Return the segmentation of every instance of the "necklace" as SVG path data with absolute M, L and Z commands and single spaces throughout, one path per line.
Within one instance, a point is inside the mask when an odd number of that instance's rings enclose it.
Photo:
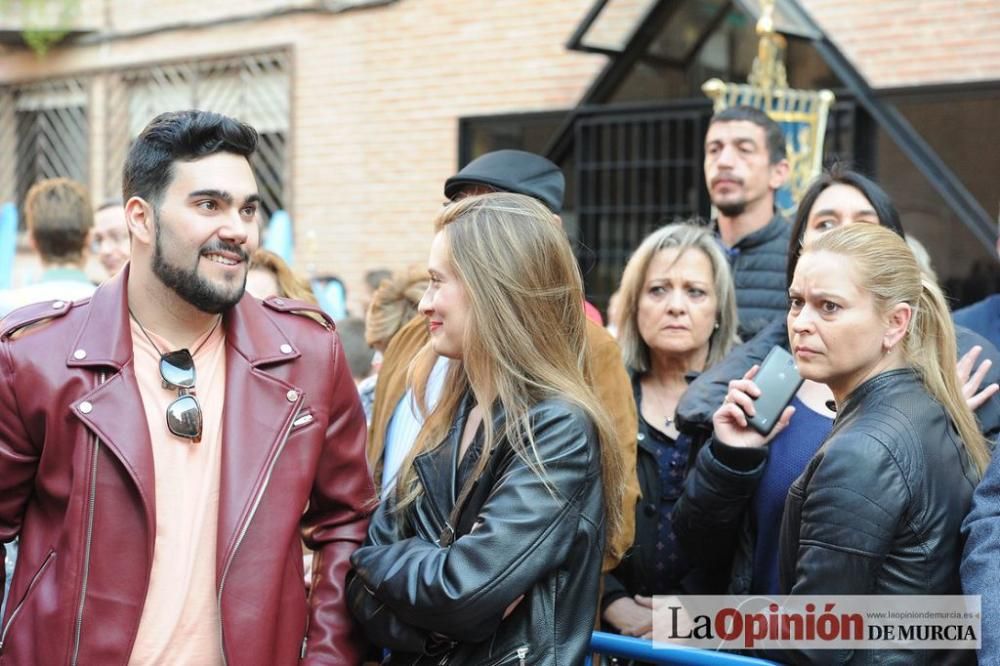
M 136 322 L 145 338 L 146 338 L 161 357 L 165 355 L 159 348 L 155 341 L 151 337 L 129 306 L 128 311 L 131 318 Z M 206 343 L 210 339 L 212 334 L 221 322 L 223 316 L 219 315 L 209 332 L 193 351 L 190 353 L 193 358 Z
M 669 429 L 672 427 L 675 421 L 675 413 L 671 413 L 667 407 L 667 403 L 663 400 L 662 395 L 657 397 L 659 402 L 665 413 L 664 420 L 664 428 Z M 657 384 L 664 395 L 668 392 L 661 381 L 657 378 L 656 384 Z M 651 377 L 652 373 L 650 373 Z

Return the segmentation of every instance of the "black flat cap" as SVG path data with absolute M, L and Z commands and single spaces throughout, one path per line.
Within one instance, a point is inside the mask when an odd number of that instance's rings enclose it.
M 540 201 L 556 214 L 561 212 L 565 188 L 565 178 L 558 166 L 542 156 L 525 151 L 506 149 L 484 154 L 471 162 L 445 182 L 444 194 L 450 201 L 468 186 L 487 186 L 497 190 L 530 196 Z

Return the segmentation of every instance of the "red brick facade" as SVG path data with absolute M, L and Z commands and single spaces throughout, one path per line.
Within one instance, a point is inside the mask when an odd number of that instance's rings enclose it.
M 800 0 L 803 6 L 867 79 L 873 88 L 899 87 L 1000 79 L 1000 1 L 987 0 Z

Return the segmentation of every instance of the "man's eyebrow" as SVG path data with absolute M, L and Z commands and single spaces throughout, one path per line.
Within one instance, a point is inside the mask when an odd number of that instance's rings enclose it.
M 230 205 L 233 203 L 233 197 L 230 192 L 214 189 L 205 189 L 191 192 L 188 196 L 189 199 L 201 197 L 206 197 L 220 200 Z
M 215 189 L 206 189 L 192 192 L 187 196 L 190 199 L 201 197 L 207 197 L 220 200 L 224 202 L 228 205 L 232 205 L 234 201 L 233 196 L 228 192 Z M 253 203 L 260 203 L 262 199 L 258 192 L 247 196 L 243 202 L 243 206 Z

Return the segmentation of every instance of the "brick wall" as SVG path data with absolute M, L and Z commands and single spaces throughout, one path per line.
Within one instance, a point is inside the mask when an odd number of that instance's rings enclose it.
M 875 88 L 1000 79 L 1000 2 L 995 0 L 833 0 L 802 0 L 802 4 Z
M 565 51 L 564 43 L 591 4 L 591 0 L 403 0 L 339 14 L 298 14 L 175 31 L 54 49 L 44 60 L 22 51 L 0 55 L 0 84 L 143 64 L 154 64 L 285 46 L 292 49 L 291 208 L 297 236 L 297 269 L 337 273 L 356 294 L 365 270 L 374 267 L 397 268 L 426 261 L 432 219 L 440 207 L 442 184 L 456 169 L 457 119 L 462 116 L 573 107 L 606 58 Z M 144 15 L 177 21 L 176 3 L 116 0 L 115 26 L 137 26 Z M 92 158 L 93 188 L 98 190 L 100 155 Z M 267 0 L 257 0 L 238 7 L 275 4 Z M 191 7 L 223 4 L 190 2 Z M 149 10 L 159 3 L 163 12 Z

